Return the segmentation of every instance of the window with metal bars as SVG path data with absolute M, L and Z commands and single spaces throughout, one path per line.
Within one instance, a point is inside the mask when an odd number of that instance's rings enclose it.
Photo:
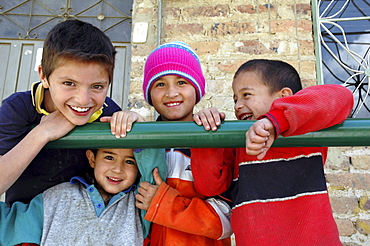
M 352 114 L 352 118 L 370 118 L 370 99 L 369 95 L 370 91 L 368 86 L 370 77 L 370 2 L 366 0 L 313 0 L 312 3 L 314 29 L 317 73 L 319 84 L 342 84 L 354 92 L 355 104 Z

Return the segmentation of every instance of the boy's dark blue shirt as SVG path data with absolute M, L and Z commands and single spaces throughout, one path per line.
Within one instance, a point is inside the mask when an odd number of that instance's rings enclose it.
M 6 202 L 10 204 L 16 201 L 27 203 L 36 195 L 55 185 L 64 182 L 68 182 L 73 176 L 84 176 L 88 170 L 89 166 L 84 149 L 42 149 L 17 180 L 6 192 Z M 42 115 L 37 113 L 33 104 L 30 90 L 25 92 L 19 92 L 15 93 L 3 100 L 0 110 L 0 155 L 4 155 L 25 137 L 31 129 L 32 125 L 39 124 Z M 103 110 L 103 113 L 96 121 L 101 117 L 106 116 L 111 116 L 114 112 L 122 110 L 113 100 L 107 97 L 105 101 L 106 105 Z

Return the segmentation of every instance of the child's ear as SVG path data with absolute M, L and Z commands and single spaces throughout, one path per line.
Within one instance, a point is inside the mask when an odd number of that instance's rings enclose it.
M 86 151 L 86 155 L 88 159 L 90 165 L 93 169 L 95 166 L 95 154 L 92 152 L 94 151 L 88 150 Z
M 288 87 L 284 87 L 281 91 L 281 96 L 284 97 L 290 96 L 293 95 L 293 91 Z
M 49 85 L 46 78 L 44 73 L 43 72 L 41 65 L 39 66 L 38 67 L 38 72 L 40 79 L 41 82 L 44 88 L 49 88 Z

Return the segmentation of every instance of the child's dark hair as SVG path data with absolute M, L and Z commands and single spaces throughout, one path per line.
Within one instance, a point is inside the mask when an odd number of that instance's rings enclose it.
M 297 92 L 302 89 L 301 81 L 299 75 L 294 67 L 285 62 L 279 60 L 257 59 L 253 59 L 241 65 L 233 77 L 236 78 L 240 73 L 249 72 L 254 72 L 258 73 L 261 77 L 264 84 L 270 88 L 270 93 L 273 93 L 282 89 L 286 87 L 290 88 L 293 92 L 293 94 Z
M 51 73 L 63 62 L 67 59 L 72 59 L 81 62 L 97 62 L 107 66 L 109 74 L 109 81 L 111 82 L 113 78 L 113 73 L 115 62 L 115 58 L 116 50 L 108 37 L 98 28 L 88 23 L 75 19 L 71 19 L 59 23 L 51 29 L 44 42 L 43 52 L 41 64 L 43 72 L 48 80 Z

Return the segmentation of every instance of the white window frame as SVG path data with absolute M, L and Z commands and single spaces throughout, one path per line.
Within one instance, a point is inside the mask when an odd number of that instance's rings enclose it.
M 328 8 L 320 12 L 319 7 L 322 1 L 320 0 L 312 0 L 312 11 L 315 46 L 316 58 L 316 69 L 318 84 L 325 84 L 325 80 L 323 72 L 322 49 L 325 48 L 338 63 L 341 66 L 349 72 L 348 78 L 343 78 L 343 86 L 348 86 L 348 84 L 355 77 L 359 75 L 365 75 L 360 83 L 367 83 L 369 86 L 370 79 L 370 57 L 368 53 L 365 57 L 353 51 L 347 41 L 345 32 L 341 25 L 341 23 L 349 21 L 370 20 L 370 16 L 361 16 L 349 18 L 343 18 L 339 17 L 344 8 L 349 4 L 350 0 L 341 1 L 343 4 L 339 11 L 333 14 L 329 15 L 326 12 Z M 354 63 L 358 65 L 359 69 L 355 69 L 344 64 L 338 56 L 335 51 L 331 50 L 329 46 L 325 42 L 322 36 L 324 32 L 332 38 L 346 55 L 352 58 Z M 364 106 L 365 100 L 370 106 L 369 87 L 367 85 L 367 92 L 364 98 L 361 102 L 357 101 L 358 104 L 356 108 L 356 101 L 352 117 L 356 117 L 359 111 Z M 339 40 L 327 27 L 328 25 L 332 25 L 339 29 L 343 38 L 344 42 Z M 328 6 L 334 3 L 338 4 L 337 0 L 330 0 Z M 361 93 L 357 91 L 358 87 L 352 90 L 356 98 L 356 93 Z

